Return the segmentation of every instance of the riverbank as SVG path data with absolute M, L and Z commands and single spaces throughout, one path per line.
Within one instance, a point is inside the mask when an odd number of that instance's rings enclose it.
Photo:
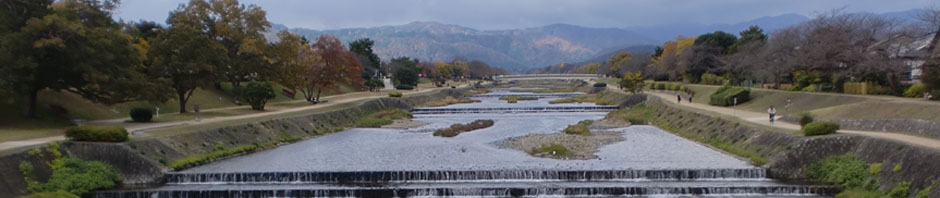
M 184 168 L 244 154 L 276 147 L 280 145 L 339 131 L 364 115 L 387 108 L 396 108 L 409 110 L 415 105 L 441 99 L 447 96 L 459 96 L 471 86 L 452 89 L 442 89 L 435 91 L 410 95 L 400 98 L 380 98 L 357 101 L 347 105 L 341 105 L 324 112 L 301 114 L 293 114 L 254 120 L 203 126 L 196 128 L 181 128 L 177 130 L 193 130 L 189 132 L 167 131 L 167 135 L 136 137 L 125 143 L 99 143 L 65 142 L 62 148 L 66 155 L 83 159 L 100 161 L 112 165 L 124 179 L 124 185 L 141 185 L 162 183 L 164 175 L 167 171 Z M 2 156 L 0 166 L 0 192 L 10 192 L 14 196 L 26 194 L 26 185 L 17 168 L 20 162 L 30 157 L 23 151 Z M 41 181 L 50 176 L 40 171 L 37 176 Z M 227 154 L 220 157 L 217 153 Z M 249 147 L 253 149 L 242 149 Z
M 910 145 L 894 141 L 864 136 L 848 135 L 832 135 L 816 137 L 807 137 L 800 135 L 795 131 L 763 126 L 733 117 L 675 104 L 655 96 L 648 96 L 644 104 L 653 118 L 652 123 L 658 127 L 674 133 L 683 137 L 744 158 L 750 159 L 752 163 L 768 169 L 772 178 L 787 180 L 806 180 L 807 165 L 832 156 L 853 155 L 870 164 L 880 163 L 885 167 L 903 167 L 897 170 L 882 171 L 872 176 L 878 180 L 878 190 L 887 191 L 902 182 L 910 182 L 910 193 L 914 194 L 919 190 L 935 185 L 940 176 L 940 153 L 935 149 Z M 935 190 L 930 193 L 930 197 L 940 196 L 940 191 Z

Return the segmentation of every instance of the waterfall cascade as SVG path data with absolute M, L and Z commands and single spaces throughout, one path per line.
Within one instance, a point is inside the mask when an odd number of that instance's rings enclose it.
M 620 196 L 774 196 L 782 197 L 793 196 L 823 196 L 835 194 L 836 189 L 828 186 L 812 186 L 781 184 L 768 179 L 763 168 L 743 169 L 692 169 L 670 170 L 588 170 L 584 171 L 562 170 L 506 170 L 484 171 L 372 171 L 350 172 L 261 172 L 239 173 L 170 173 L 166 175 L 167 185 L 154 189 L 97 192 L 94 197 L 103 198 L 182 197 L 191 198 L 242 197 L 437 197 L 444 196 L 467 197 L 530 197 L 553 196 L 573 197 Z

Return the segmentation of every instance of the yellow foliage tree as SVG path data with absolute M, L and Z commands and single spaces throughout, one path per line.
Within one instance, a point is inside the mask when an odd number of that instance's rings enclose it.
M 628 51 L 622 50 L 614 54 L 608 61 L 609 66 L 609 70 L 608 73 L 613 76 L 619 76 L 620 71 L 622 66 L 627 62 L 631 60 L 632 56 Z

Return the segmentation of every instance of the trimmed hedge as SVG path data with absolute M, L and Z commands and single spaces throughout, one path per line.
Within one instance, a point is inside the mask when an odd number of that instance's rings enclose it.
M 734 98 L 737 98 L 737 103 L 740 104 L 744 103 L 750 100 L 750 88 L 741 87 L 723 86 L 711 95 L 710 98 L 709 104 L 717 106 L 730 106 L 734 105 Z
M 148 108 L 133 108 L 130 112 L 130 116 L 134 122 L 149 122 L 152 120 L 153 116 L 153 112 Z
M 414 86 L 406 84 L 398 84 L 400 85 L 396 85 L 395 88 L 401 90 L 410 90 L 414 89 Z
M 389 92 L 388 95 L 390 97 L 396 98 L 400 98 L 404 95 L 400 92 L 394 91 L 393 92 Z
M 841 126 L 837 123 L 827 122 L 812 122 L 803 127 L 802 131 L 805 136 L 812 136 L 832 134 L 839 130 Z
M 595 87 L 606 87 L 607 85 L 607 84 L 603 82 L 600 82 L 596 83 L 592 86 Z
M 805 112 L 800 114 L 799 115 L 799 123 L 801 127 L 804 127 L 808 124 L 813 122 L 814 120 L 814 119 L 813 115 L 807 112 Z
M 104 142 L 123 142 L 128 140 L 128 133 L 124 127 L 118 126 L 79 126 L 68 128 L 65 132 L 65 136 L 70 139 L 74 141 Z

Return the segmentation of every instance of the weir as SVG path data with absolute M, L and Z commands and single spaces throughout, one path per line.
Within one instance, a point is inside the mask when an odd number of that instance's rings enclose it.
M 560 112 L 607 112 L 617 110 L 618 106 L 538 106 L 536 107 L 492 107 L 488 108 L 484 107 L 458 108 L 416 108 L 411 110 L 412 114 L 447 114 L 470 113 L 537 113 Z
M 516 96 L 525 97 L 548 98 L 555 98 L 574 97 L 584 95 L 584 93 L 574 92 L 576 93 L 541 93 L 537 94 L 533 93 L 494 93 L 486 94 L 468 95 L 465 97 L 476 98 L 488 98 L 493 97 Z
M 730 197 L 821 197 L 834 195 L 840 190 L 829 186 L 780 183 L 770 178 L 765 170 L 651 126 L 635 126 L 607 130 L 606 133 L 621 133 L 624 141 L 602 146 L 596 154 L 599 158 L 586 160 L 564 160 L 534 157 L 525 152 L 497 146 L 498 142 L 511 138 L 534 134 L 555 134 L 580 121 L 603 119 L 606 112 L 617 110 L 618 106 L 600 106 L 589 103 L 560 105 L 547 103 L 561 94 L 546 94 L 534 101 L 510 105 L 495 98 L 498 94 L 480 98 L 481 102 L 431 108 L 413 108 L 414 120 L 430 124 L 408 130 L 388 129 L 350 129 L 263 152 L 226 160 L 182 171 L 165 174 L 165 185 L 146 189 L 130 189 L 96 192 L 90 197 L 101 198 L 141 198 L 164 197 L 199 198 L 312 197 L 642 197 L 647 196 L 670 197 L 694 197 L 707 196 Z M 494 119 L 494 126 L 447 138 L 433 136 L 430 131 L 458 123 L 467 123 L 479 119 Z M 506 94 L 518 96 L 539 94 Z

